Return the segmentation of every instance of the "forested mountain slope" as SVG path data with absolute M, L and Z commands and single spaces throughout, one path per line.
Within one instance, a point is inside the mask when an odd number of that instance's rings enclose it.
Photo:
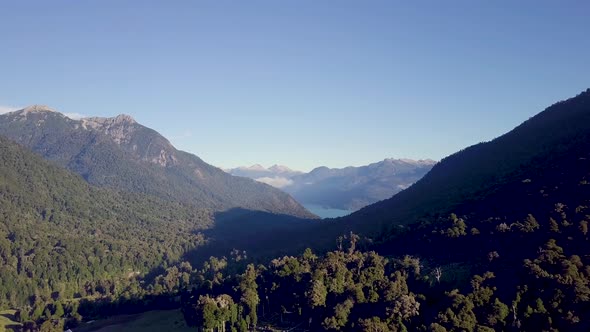
M 0 135 L 0 227 L 0 303 L 1 307 L 21 305 L 29 302 L 31 296 L 35 295 L 49 298 L 55 291 L 64 299 L 82 295 L 89 282 L 110 282 L 136 274 L 144 274 L 157 267 L 175 262 L 187 251 L 205 243 L 204 236 L 196 231 L 212 226 L 212 213 L 207 210 L 199 210 L 194 207 L 137 194 L 119 193 L 109 190 L 94 188 L 78 176 L 47 161 Z
M 79 120 L 73 120 L 44 106 L 35 105 L 16 112 L 0 115 L 0 134 L 12 139 L 49 159 L 79 174 L 91 184 L 125 191 L 148 194 L 172 201 L 180 201 L 202 207 L 220 210 L 237 207 L 310 218 L 315 217 L 306 210 L 287 194 L 270 186 L 248 179 L 230 176 L 221 170 L 206 163 L 196 156 L 176 149 L 162 136 L 155 131 L 135 122 L 130 116 L 120 115 L 114 118 L 87 118 Z
M 435 165 L 431 171 L 414 185 L 389 199 L 369 206 L 349 216 L 336 220 L 341 225 L 373 235 L 394 232 L 402 225 L 414 223 L 421 219 L 447 213 L 463 206 L 471 206 L 478 203 L 493 209 L 486 199 L 494 200 L 493 208 L 500 212 L 504 209 L 511 210 L 515 208 L 514 202 L 508 191 L 499 202 L 499 196 L 491 196 L 501 188 L 527 187 L 528 179 L 535 183 L 534 177 L 537 173 L 545 174 L 545 178 L 536 181 L 548 185 L 558 185 L 554 173 L 548 174 L 552 169 L 565 174 L 570 172 L 569 167 L 577 167 L 587 156 L 583 155 L 590 147 L 590 90 L 587 90 L 576 97 L 554 104 L 509 132 L 489 142 L 474 145 L 445 158 Z M 539 202 L 532 201 L 527 206 L 518 204 L 528 209 Z

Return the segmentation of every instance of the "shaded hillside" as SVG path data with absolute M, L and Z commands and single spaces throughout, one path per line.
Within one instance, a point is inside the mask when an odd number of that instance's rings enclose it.
M 79 174 L 90 183 L 115 189 L 140 193 L 145 193 L 169 200 L 181 201 L 202 207 L 220 210 L 236 207 L 307 217 L 314 217 L 288 195 L 276 189 L 249 179 L 230 176 L 221 170 L 206 163 L 194 155 L 177 150 L 163 137 L 156 132 L 137 123 L 130 116 L 122 115 L 112 118 L 89 118 L 78 120 L 73 120 L 44 106 L 33 106 L 19 111 L 0 115 L 0 133 Z
M 285 329 L 303 327 L 316 331 L 588 331 L 590 327 L 590 248 L 589 244 L 590 198 L 590 90 L 576 97 L 554 105 L 507 134 L 489 143 L 482 143 L 446 158 L 415 186 L 390 199 L 364 209 L 350 217 L 328 222 L 311 234 L 318 239 L 345 233 L 331 244 L 339 249 L 318 257 L 308 250 L 298 257 L 281 257 L 255 269 L 254 264 L 245 268 L 243 275 L 212 281 L 215 286 L 187 290 L 183 298 L 186 323 L 207 328 L 212 321 L 206 314 L 209 304 L 227 295 L 236 302 L 231 302 L 248 309 L 247 290 L 259 294 L 250 298 L 265 309 L 242 310 L 242 319 L 248 323 L 258 320 Z M 352 228 L 380 235 L 378 243 L 344 231 Z M 225 321 L 216 319 L 217 324 L 240 325 L 240 320 Z M 254 286 L 247 288 L 243 280 L 255 280 Z M 364 252 L 368 248 L 378 252 Z M 195 269 L 194 274 L 205 273 Z
M 525 122 L 510 132 L 489 142 L 472 146 L 443 159 L 425 176 L 414 185 L 391 198 L 367 207 L 349 216 L 338 220 L 341 225 L 373 234 L 395 231 L 401 225 L 414 223 L 424 217 L 447 213 L 458 208 L 462 205 L 471 205 L 481 201 L 485 206 L 487 198 L 500 188 L 504 188 L 521 183 L 535 174 L 553 168 L 568 172 L 568 167 L 574 167 L 576 158 L 585 158 L 577 153 L 590 147 L 590 89 L 577 96 L 555 104 Z M 512 208 L 511 195 L 505 195 L 503 203 L 496 202 L 497 209 Z M 553 184 L 556 179 L 550 177 L 542 180 L 546 185 Z

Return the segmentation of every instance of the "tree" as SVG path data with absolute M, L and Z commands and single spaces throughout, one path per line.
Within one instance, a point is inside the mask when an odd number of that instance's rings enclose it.
M 33 311 L 33 312 L 31 316 L 31 319 L 35 321 L 39 320 L 43 315 L 43 313 L 45 309 L 45 304 L 40 301 L 38 301 L 34 304 Z
M 349 254 L 351 255 L 355 252 L 356 248 L 356 245 L 360 238 L 357 234 L 355 234 L 352 232 L 350 232 L 349 241 L 350 241 Z
M 444 234 L 448 237 L 455 238 L 468 235 L 467 234 L 466 232 L 467 226 L 465 222 L 462 218 L 458 218 L 454 213 L 452 213 L 449 218 L 452 222 L 452 226 L 444 231 Z
M 432 272 L 438 283 L 440 283 L 440 280 L 442 276 L 442 269 L 440 267 L 436 267 Z
M 64 321 L 61 319 L 49 319 L 44 322 L 40 327 L 40 332 L 63 332 L 64 328 Z
M 326 305 L 327 288 L 326 287 L 321 279 L 318 278 L 311 281 L 311 286 L 308 292 L 309 305 L 313 308 Z
M 249 264 L 246 269 L 246 270 L 242 276 L 242 279 L 239 285 L 239 289 L 242 293 L 240 301 L 247 309 L 247 313 L 246 313 L 250 320 L 251 324 L 255 327 L 257 324 L 258 317 L 257 316 L 257 306 L 259 303 L 259 297 L 257 291 L 258 286 L 256 282 L 257 274 L 256 270 L 253 264 Z
M 379 317 L 370 317 L 372 318 L 364 319 L 360 319 L 359 322 L 359 326 L 361 327 L 362 331 L 369 332 L 387 332 L 391 331 L 391 330 L 386 322 L 382 321 Z
M 61 301 L 57 301 L 55 304 L 55 308 L 54 317 L 59 318 L 63 317 L 64 315 L 64 309 L 62 304 Z
M 518 223 L 516 224 L 521 231 L 526 233 L 530 233 L 540 228 L 540 226 L 538 222 L 534 217 L 532 214 L 528 214 L 527 217 L 523 223 Z
M 585 237 L 588 233 L 588 221 L 584 220 L 582 220 L 581 222 L 580 220 L 580 225 L 579 227 L 581 231 L 584 235 Z
M 326 330 L 340 330 L 345 327 L 348 321 L 348 317 L 353 306 L 354 306 L 354 302 L 349 298 L 342 303 L 337 304 L 334 309 L 334 315 L 329 317 L 325 318 L 322 325 Z
M 390 310 L 390 316 L 394 319 L 392 320 L 397 320 L 397 317 L 401 318 L 401 320 L 406 320 L 410 318 L 419 314 L 420 303 L 416 301 L 415 295 L 411 294 L 405 294 L 401 296 L 394 302 L 394 306 Z

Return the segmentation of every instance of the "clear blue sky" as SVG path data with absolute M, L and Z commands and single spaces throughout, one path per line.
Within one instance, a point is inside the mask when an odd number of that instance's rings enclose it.
M 0 6 L 0 106 L 47 104 L 63 112 L 108 117 L 124 112 L 169 137 L 177 147 L 196 154 L 211 164 L 226 167 L 259 163 L 267 166 L 278 163 L 304 170 L 321 165 L 336 167 L 365 164 L 389 157 L 426 158 L 439 159 L 467 146 L 500 135 L 556 101 L 570 97 L 590 86 L 590 2 L 586 1 L 286 1 L 1 1 Z

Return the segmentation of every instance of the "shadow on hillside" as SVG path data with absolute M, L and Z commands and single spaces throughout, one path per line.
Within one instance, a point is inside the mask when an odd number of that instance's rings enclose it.
M 232 250 L 246 251 L 248 260 L 258 262 L 284 255 L 294 255 L 299 254 L 306 248 L 312 246 L 315 253 L 317 248 L 315 241 L 322 238 L 321 227 L 322 222 L 316 219 L 303 219 L 291 216 L 236 208 L 216 213 L 213 227 L 202 232 L 210 242 L 204 246 L 198 247 L 186 253 L 178 262 L 189 261 L 194 268 L 200 268 L 204 262 L 212 256 L 219 257 L 229 257 Z M 114 316 L 133 315 L 152 310 L 163 310 L 176 309 L 180 307 L 179 296 L 161 294 L 163 295 L 148 295 L 144 297 L 127 299 L 122 298 L 114 299 L 108 297 L 95 299 L 82 299 L 79 303 L 79 312 L 86 320 L 101 319 Z M 156 276 L 165 273 L 164 267 L 152 269 L 144 278 L 145 284 L 151 284 Z M 67 325 L 85 331 L 94 331 L 94 327 L 82 322 L 80 326 Z
M 0 314 L 0 316 L 6 318 L 11 321 L 15 321 L 16 319 L 14 314 L 5 313 L 1 313 L 3 314 Z
M 297 253 L 309 246 L 309 233 L 314 231 L 321 222 L 316 219 L 303 219 L 286 215 L 282 215 L 259 211 L 255 211 L 238 208 L 234 208 L 223 212 L 217 212 L 214 216 L 214 226 L 202 233 L 211 241 L 206 245 L 195 249 L 185 254 L 183 260 L 189 261 L 197 266 L 212 256 L 228 256 L 232 249 L 245 250 L 249 258 L 259 259 L 274 256 Z
M 21 331 L 22 329 L 21 325 L 19 324 L 6 324 L 8 325 L 4 325 L 5 330 L 8 331 Z M 7 319 L 11 322 L 15 322 L 16 320 L 16 318 L 14 314 L 5 313 L 1 313 L 0 316 L 1 317 L 3 317 Z

